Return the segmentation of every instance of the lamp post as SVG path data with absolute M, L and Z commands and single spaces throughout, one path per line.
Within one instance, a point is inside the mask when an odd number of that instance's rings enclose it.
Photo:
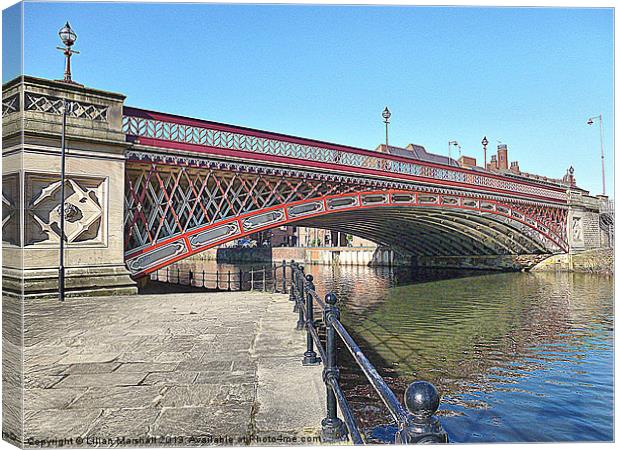
M 487 167 L 487 150 L 488 140 L 486 136 L 484 136 L 481 142 L 482 146 L 483 144 L 484 160 L 484 169 L 488 168 Z
M 384 122 L 386 127 L 386 152 L 388 152 L 388 147 L 389 143 L 388 138 L 388 132 L 389 120 L 391 116 L 391 112 L 389 110 L 387 106 L 386 106 L 382 113 L 382 117 L 384 118 Z
M 76 34 L 71 27 L 68 20 L 65 25 L 59 30 L 59 36 L 65 47 L 57 47 L 57 49 L 63 51 L 66 58 L 65 70 L 64 75 L 64 82 L 71 83 L 75 83 L 72 81 L 71 68 L 71 56 L 74 54 L 79 54 L 79 52 L 74 50 L 71 48 L 75 42 L 77 38 Z
M 589 118 L 587 122 L 588 125 L 593 125 L 595 119 L 597 119 L 599 123 L 600 139 L 601 154 L 602 180 L 602 194 L 606 196 L 605 183 L 605 172 L 604 155 L 603 132 L 602 118 L 602 114 L 597 115 L 599 116 L 594 116 Z
M 449 165 L 452 159 L 451 156 L 451 146 L 459 147 L 459 145 L 457 141 L 455 140 L 453 140 L 448 142 L 448 149 L 449 163 Z
M 60 233 L 59 256 L 59 273 L 58 280 L 60 301 L 64 301 L 65 297 L 65 274 L 64 259 L 65 227 L 65 195 L 66 173 L 66 126 L 68 110 L 70 103 L 66 98 L 63 99 L 62 114 L 61 147 L 61 159 L 60 176 L 61 180 L 60 191 L 60 202 L 59 221 Z M 68 21 L 60 30 L 58 34 L 65 47 L 58 47 L 56 48 L 62 50 L 66 58 L 66 62 L 63 82 L 74 84 L 78 84 L 72 81 L 70 59 L 73 53 L 79 53 L 71 48 L 77 39 L 77 35 L 71 28 Z

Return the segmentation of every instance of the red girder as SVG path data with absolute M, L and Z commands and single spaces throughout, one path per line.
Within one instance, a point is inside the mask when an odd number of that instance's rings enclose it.
M 152 243 L 134 251 L 130 250 L 125 254 L 130 268 L 136 276 L 144 275 L 196 253 L 257 232 L 322 215 L 362 209 L 400 206 L 405 207 L 459 209 L 469 211 L 482 212 L 507 217 L 528 227 L 543 236 L 564 251 L 567 249 L 566 242 L 536 216 L 531 216 L 523 211 L 536 211 L 507 203 L 470 197 L 465 195 L 443 195 L 427 191 L 385 190 L 335 194 L 303 199 L 287 203 L 281 203 L 211 222 L 207 224 Z M 192 246 L 191 239 L 211 230 L 235 224 L 237 228 L 235 232 L 198 247 Z M 149 255 L 155 255 L 158 249 L 163 249 L 172 244 L 180 244 L 181 240 L 185 247 L 184 251 L 159 261 L 155 260 L 139 270 L 136 262 L 146 261 Z M 281 219 L 248 229 L 244 224 L 246 220 L 263 216 L 270 212 L 282 212 Z M 314 205 L 319 201 L 322 205 L 321 211 L 290 217 L 289 213 L 292 207 L 300 205 Z M 355 199 L 356 205 L 334 209 L 329 207 L 329 200 L 334 199 Z M 365 205 L 362 200 L 373 195 L 383 195 L 387 199 L 385 203 Z M 394 195 L 411 195 L 411 201 L 403 203 L 394 200 Z M 437 198 L 435 202 L 425 203 L 419 197 Z M 513 215 L 513 211 L 524 215 L 523 219 Z M 446 199 L 454 202 L 457 198 L 457 203 L 446 203 Z

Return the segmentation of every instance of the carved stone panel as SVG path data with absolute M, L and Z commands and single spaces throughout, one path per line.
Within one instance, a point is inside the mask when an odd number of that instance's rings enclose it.
M 571 222 L 571 230 L 572 240 L 573 244 L 579 245 L 579 244 L 583 245 L 583 228 L 582 217 L 577 216 L 573 216 Z
M 20 192 L 19 173 L 3 174 L 2 181 L 2 242 L 8 244 L 18 246 L 20 245 L 20 205 L 21 197 Z
M 105 210 L 107 203 L 106 179 L 101 178 L 70 176 L 66 176 L 65 189 L 65 234 L 67 243 L 84 245 L 101 244 L 106 243 Z M 25 185 L 27 206 L 26 211 L 25 236 L 25 245 L 58 244 L 60 236 L 61 183 L 57 174 L 27 173 Z

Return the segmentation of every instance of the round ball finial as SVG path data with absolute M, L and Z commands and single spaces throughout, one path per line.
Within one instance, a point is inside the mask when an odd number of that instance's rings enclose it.
M 337 301 L 337 298 L 335 294 L 333 293 L 329 293 L 325 295 L 325 301 L 326 303 L 331 305 L 335 305 Z
M 311 274 L 307 274 L 306 276 L 306 280 L 309 282 L 312 282 L 313 280 L 313 276 Z
M 423 418 L 430 418 L 438 409 L 440 402 L 440 397 L 437 390 L 431 383 L 424 381 L 417 381 L 410 384 L 407 388 L 405 392 L 404 398 L 407 409 L 416 417 Z

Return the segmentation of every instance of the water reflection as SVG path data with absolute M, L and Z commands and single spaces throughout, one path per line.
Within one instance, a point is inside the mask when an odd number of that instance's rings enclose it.
M 454 274 L 438 271 L 393 273 L 385 269 L 315 267 L 310 268 L 320 288 L 337 290 L 343 309 L 342 320 L 369 355 L 371 360 L 379 365 L 398 395 L 402 395 L 407 384 L 415 378 L 432 381 L 444 395 L 441 414 L 452 440 L 460 442 L 587 440 L 612 440 L 613 371 L 613 287 L 611 278 L 581 274 L 527 273 L 459 274 L 460 278 L 451 278 Z M 378 440 L 392 439 L 394 429 L 385 426 L 389 419 L 380 402 L 364 381 L 363 375 L 350 367 L 347 388 L 357 409 L 363 412 L 363 423 Z

